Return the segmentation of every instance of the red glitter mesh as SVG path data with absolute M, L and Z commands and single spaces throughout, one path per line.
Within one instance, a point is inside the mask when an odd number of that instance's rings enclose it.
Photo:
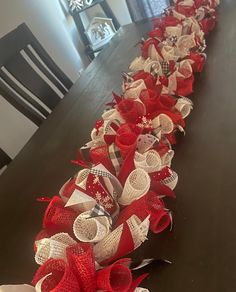
M 41 287 L 41 291 L 44 292 L 77 292 L 81 291 L 79 285 L 79 284 L 75 276 L 69 267 L 63 260 L 57 259 L 50 259 L 44 263 L 37 271 L 32 281 L 32 284 L 36 286 L 37 282 L 45 276 L 51 273 L 43 282 Z
M 90 244 L 86 243 L 79 243 L 77 244 L 66 248 L 67 257 L 69 264 L 69 265 L 79 281 L 80 285 L 81 291 L 87 292 L 91 292 L 96 291 L 96 280 L 95 263 L 93 254 L 92 247 Z
M 52 234 L 54 234 L 60 232 L 66 232 L 70 234 L 73 234 L 72 228 L 74 221 L 78 215 L 78 213 L 77 213 L 71 209 L 63 207 L 65 206 L 64 202 L 59 197 L 55 196 L 51 201 L 46 210 L 45 213 L 43 221 L 43 227 Z

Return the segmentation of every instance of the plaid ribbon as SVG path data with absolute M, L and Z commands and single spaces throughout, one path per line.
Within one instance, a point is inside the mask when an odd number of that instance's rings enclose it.
M 164 75 L 168 75 L 169 73 L 169 63 L 166 61 L 162 61 L 161 63 L 162 71 Z
M 105 177 L 112 178 L 112 175 L 111 174 L 104 171 L 92 168 L 89 172 L 92 174 L 97 175 L 95 176 L 100 176 Z
M 116 175 L 118 175 L 120 170 L 123 159 L 122 159 L 120 151 L 116 146 L 114 143 L 110 145 L 108 149 L 109 151 L 109 156 L 110 158 L 116 173 Z
M 96 217 L 105 216 L 111 218 L 109 213 L 105 211 L 105 209 L 100 204 L 96 204 L 92 210 L 91 208 L 90 214 L 91 218 L 90 216 L 89 219 L 92 218 Z
M 175 35 L 173 35 L 169 37 L 170 43 L 171 41 L 173 45 L 174 44 L 177 42 L 177 36 Z

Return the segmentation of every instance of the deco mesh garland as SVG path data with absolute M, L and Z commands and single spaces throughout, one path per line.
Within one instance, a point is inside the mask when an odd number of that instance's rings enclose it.
M 220 0 L 175 0 L 173 6 L 169 7 L 161 18 L 153 20 L 153 29 L 146 40 L 142 40 L 140 57 L 135 58 L 130 65 L 128 73 L 123 74 L 122 95 L 113 94 L 113 100 L 106 111 L 102 114 L 102 118 L 96 122 L 91 134 L 91 141 L 81 148 L 74 163 L 80 167 L 77 173 L 62 186 L 58 195 L 51 199 L 46 209 L 41 230 L 35 240 L 35 260 L 39 267 L 32 281 L 36 291 L 72 292 L 117 291 L 123 292 L 144 291 L 149 290 L 138 287 L 147 274 L 146 273 L 133 280 L 132 270 L 149 263 L 150 259 L 137 266 L 126 256 L 141 245 L 148 237 L 148 232 L 159 233 L 172 226 L 172 215 L 166 204 L 165 198 L 175 198 L 174 189 L 178 180 L 178 175 L 171 167 L 171 162 L 174 155 L 172 145 L 176 143 L 175 135 L 179 131 L 184 132 L 186 118 L 194 107 L 191 99 L 187 97 L 193 92 L 194 74 L 202 71 L 206 60 L 205 50 L 206 46 L 205 37 L 215 26 L 217 19 L 217 8 Z M 89 159 L 84 159 L 83 151 L 89 152 Z M 70 1 L 78 4 L 82 1 Z

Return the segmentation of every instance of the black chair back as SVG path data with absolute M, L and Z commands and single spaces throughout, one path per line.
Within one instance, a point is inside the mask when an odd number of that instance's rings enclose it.
M 6 165 L 7 165 L 11 162 L 11 158 L 0 148 L 0 170 Z
M 34 123 L 39 126 L 42 122 L 50 113 L 72 85 L 71 80 L 64 74 L 47 53 L 29 29 L 24 23 L 0 39 L 0 94 L 10 103 Z

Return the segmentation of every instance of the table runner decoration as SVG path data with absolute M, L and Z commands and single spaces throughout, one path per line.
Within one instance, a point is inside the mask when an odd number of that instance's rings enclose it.
M 178 180 L 178 174 L 170 168 L 174 152 L 172 147 L 176 142 L 176 135 L 178 131 L 185 133 L 185 119 L 193 108 L 193 103 L 188 96 L 193 92 L 194 74 L 202 71 L 206 60 L 206 44 L 205 37 L 214 28 L 217 21 L 217 8 L 220 0 L 174 0 L 174 5 L 167 8 L 162 17 L 152 21 L 154 26 L 147 39 L 141 41 L 141 56 L 134 59 L 129 66 L 129 72 L 123 74 L 122 95 L 113 94 L 113 101 L 109 103 L 107 109 L 96 123 L 91 133 L 91 140 L 78 151 L 77 158 L 73 162 L 81 168 L 76 175 L 63 185 L 58 195 L 51 199 L 44 215 L 42 229 L 35 238 L 35 261 L 40 265 L 32 281 L 32 291 L 53 292 L 94 291 L 149 291 L 139 286 L 146 274 L 134 279 L 132 273 L 132 260 L 125 257 L 148 239 L 148 231 L 159 233 L 172 226 L 172 214 L 166 205 L 165 198 L 175 198 L 174 190 Z M 26 286 L 19 286 L 17 291 L 24 291 Z M 85 159 L 84 152 L 89 152 L 89 158 Z M 10 286 L 1 288 L 8 292 Z

